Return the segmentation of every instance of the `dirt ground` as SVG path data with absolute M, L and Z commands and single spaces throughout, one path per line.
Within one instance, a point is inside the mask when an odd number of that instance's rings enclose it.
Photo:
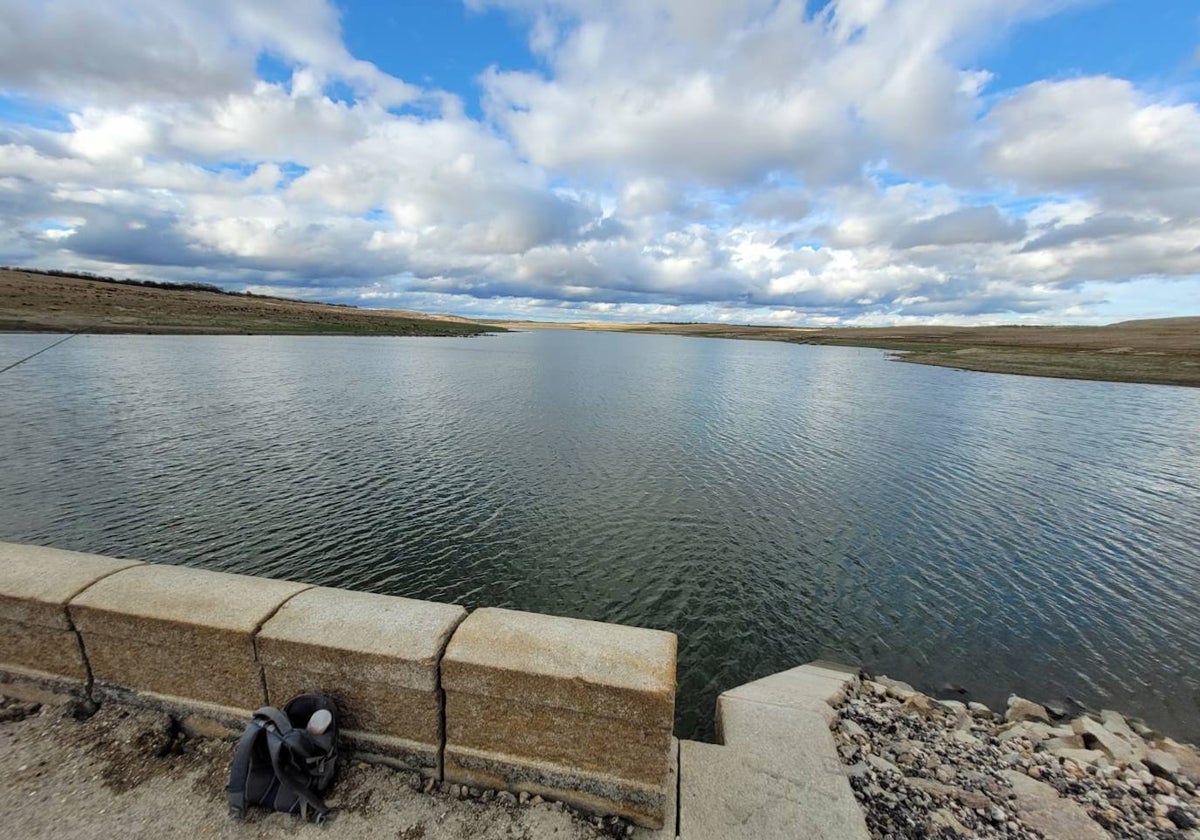
M 336 812 L 322 827 L 303 823 L 296 817 L 257 810 L 242 822 L 227 816 L 225 786 L 234 742 L 186 736 L 164 715 L 107 704 L 89 718 L 78 721 L 69 708 L 0 701 L 0 834 L 15 840 L 121 838 L 249 840 L 298 837 L 367 840 L 587 840 L 625 836 L 626 824 L 610 821 L 599 827 L 557 804 L 522 805 L 457 798 L 442 792 L 421 793 L 410 788 L 411 774 L 355 762 L 352 756 L 340 762 L 338 777 L 328 801 Z
M 366 310 L 349 307 L 200 291 L 151 288 L 0 268 L 0 330 L 81 331 L 99 333 L 138 333 L 422 335 L 470 335 L 494 330 L 454 316 L 433 316 L 402 310 Z

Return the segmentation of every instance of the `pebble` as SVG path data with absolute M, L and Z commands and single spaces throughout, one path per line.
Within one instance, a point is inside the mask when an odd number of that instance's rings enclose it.
M 902 682 L 881 678 L 850 687 L 831 728 L 851 784 L 864 810 L 872 837 L 878 840 L 958 836 L 997 840 L 1075 840 L 1025 823 L 1027 812 L 1016 807 L 1010 771 L 1043 784 L 1053 800 L 1055 791 L 1063 801 L 1063 810 L 1077 813 L 1113 838 L 1166 836 L 1200 840 L 1200 774 L 1186 772 L 1197 753 L 1148 730 L 1135 719 L 1110 711 L 1052 725 L 1047 708 L 1018 697 L 1010 698 L 1005 721 L 982 704 L 932 699 Z

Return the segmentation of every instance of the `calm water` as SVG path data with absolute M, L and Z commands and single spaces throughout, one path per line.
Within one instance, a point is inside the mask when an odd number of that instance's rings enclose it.
M 1009 693 L 1129 710 L 1182 737 L 1200 740 L 1200 390 L 974 374 L 889 362 L 882 351 L 654 336 L 539 332 L 472 339 L 80 336 L 0 376 L 0 538 L 466 604 L 501 606 L 669 629 L 680 634 L 679 735 L 707 738 L 717 692 L 816 657 L 860 662 L 934 692 L 953 685 L 996 705 Z M 0 367 L 52 341 L 54 336 L 0 334 Z

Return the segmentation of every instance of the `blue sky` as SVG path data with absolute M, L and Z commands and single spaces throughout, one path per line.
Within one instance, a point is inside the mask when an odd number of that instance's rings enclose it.
M 1091 322 L 1200 313 L 1200 8 L 1189 2 L 1101 0 L 506 0 L 404 2 L 217 0 L 203 2 L 0 0 L 0 263 L 204 282 L 358 305 L 547 319 L 698 320 L 800 324 Z

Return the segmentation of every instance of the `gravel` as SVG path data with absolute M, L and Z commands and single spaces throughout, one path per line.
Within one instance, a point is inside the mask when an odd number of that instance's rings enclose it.
M 1200 840 L 1200 757 L 1194 749 L 1153 732 L 1139 722 L 1110 711 L 1068 719 L 1018 696 L 1010 699 L 1005 715 L 981 705 L 935 700 L 898 681 L 879 676 L 851 687 L 831 726 L 838 749 L 873 836 L 880 839 L 962 837 L 1063 840 L 1114 838 L 1168 838 L 1172 840 Z

